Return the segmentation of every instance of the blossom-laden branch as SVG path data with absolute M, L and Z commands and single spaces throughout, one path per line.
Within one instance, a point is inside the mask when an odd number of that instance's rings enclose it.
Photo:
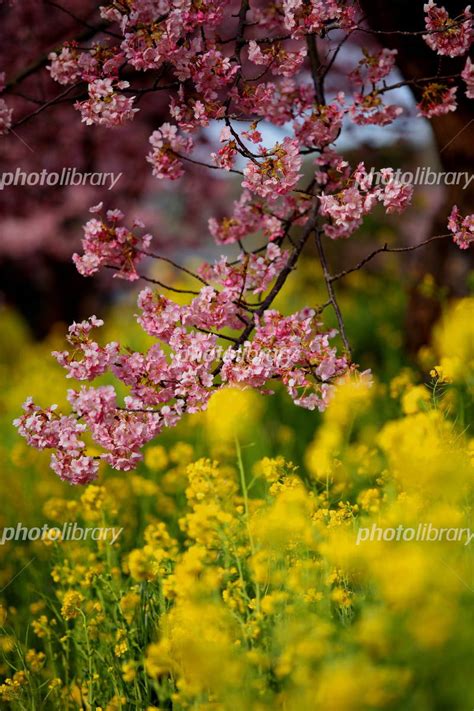
M 387 103 L 386 96 L 402 83 L 390 81 L 397 60 L 394 49 L 365 50 L 349 72 L 350 96 L 339 93 L 329 102 L 326 84 L 349 37 L 366 30 L 357 3 L 351 0 L 279 0 L 259 4 L 247 1 L 135 0 L 101 6 L 100 33 L 94 36 L 91 19 L 85 20 L 89 40 L 71 41 L 49 56 L 49 75 L 65 88 L 57 97 L 13 122 L 11 107 L 0 97 L 0 132 L 5 133 L 75 92 L 75 108 L 86 125 L 117 128 L 134 120 L 142 96 L 158 92 L 168 100 L 169 118 L 152 132 L 147 160 L 157 180 L 179 181 L 188 169 L 236 174 L 243 188 L 228 217 L 209 220 L 209 230 L 217 245 L 238 247 L 238 256 L 204 263 L 194 271 L 152 250 L 152 237 L 138 221 L 128 227 L 123 212 L 96 206 L 84 229 L 83 254 L 72 257 L 80 273 L 87 278 L 105 267 L 127 281 L 146 280 L 150 286 L 139 292 L 137 322 L 155 342 L 146 352 L 134 352 L 116 342 L 100 345 L 91 333 L 104 322 L 94 316 L 68 329 L 69 350 L 54 354 L 70 378 L 88 383 L 108 372 L 129 388 L 129 395 L 120 403 L 113 386 L 84 385 L 67 391 L 73 414 L 61 415 L 54 406 L 43 410 L 28 399 L 16 427 L 33 447 L 53 450 L 51 465 L 60 477 L 76 484 L 95 479 L 101 459 L 116 469 L 131 470 L 139 463 L 143 446 L 186 414 L 204 410 L 214 391 L 225 386 L 251 387 L 268 394 L 276 381 L 281 382 L 297 406 L 323 410 L 339 380 L 357 367 L 351 360 L 350 340 L 333 285 L 383 252 L 407 252 L 442 236 L 408 247 L 379 247 L 352 268 L 332 275 L 326 254 L 326 243 L 350 239 L 377 204 L 390 214 L 403 211 L 411 201 L 411 187 L 397 183 L 392 167 L 382 169 L 383 185 L 374 185 L 364 163 L 351 167 L 336 150 L 336 140 L 346 124 L 390 126 L 404 110 L 400 105 Z M 284 316 L 273 305 L 314 237 L 328 296 L 327 302 Z M 438 55 L 449 58 L 466 55 L 473 40 L 470 8 L 454 19 L 431 0 L 425 6 L 425 28 L 415 32 Z M 461 86 L 474 97 L 474 67 L 468 58 L 463 70 L 415 80 L 425 89 L 417 110 L 428 118 L 456 110 L 456 93 Z M 474 239 L 474 217 L 452 209 L 448 229 L 455 243 L 464 250 Z M 151 259 L 168 263 L 186 282 L 168 284 L 145 271 Z M 212 125 L 220 125 L 219 142 L 208 152 L 201 135 Z M 273 145 L 266 144 L 262 127 L 269 123 L 284 135 Z M 339 330 L 325 329 L 322 317 L 326 308 L 334 309 Z M 312 161 L 309 184 L 302 184 L 303 158 Z M 103 454 L 88 454 L 86 431 Z M 260 246 L 249 249 L 247 237 L 260 236 Z M 163 290 L 181 295 L 179 303 L 164 295 Z M 7 88 L 19 90 L 21 74 Z M 330 341 L 339 334 L 343 352 Z M 150 82 L 136 81 L 139 74 L 148 74 Z M 318 54 L 324 38 L 325 54 Z

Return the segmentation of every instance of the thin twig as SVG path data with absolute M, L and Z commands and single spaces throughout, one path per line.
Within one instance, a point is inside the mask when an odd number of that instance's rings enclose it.
M 391 85 L 385 85 L 381 88 L 370 93 L 382 94 L 392 90 L 398 89 L 407 86 L 417 86 L 423 83 L 438 81 L 447 81 L 457 79 L 461 76 L 459 72 L 458 74 L 447 75 L 441 76 L 437 75 L 430 77 L 424 77 L 416 79 L 406 80 L 401 81 Z
M 328 63 L 325 67 L 322 73 L 322 79 L 324 80 L 327 75 L 331 69 L 340 51 L 353 32 L 355 31 L 355 28 L 350 30 L 338 44 L 334 51 L 332 56 Z
M 351 355 L 351 349 L 346 334 L 344 322 L 340 308 L 336 298 L 335 292 L 332 284 L 333 280 L 331 276 L 322 242 L 321 234 L 321 230 L 317 229 L 316 232 L 316 245 L 317 247 L 325 281 L 330 302 L 336 315 L 340 333 L 344 346 L 349 355 Z
M 46 4 L 51 6 L 63 12 L 80 24 L 85 27 L 98 33 L 99 29 L 93 25 L 89 24 L 89 22 L 79 17 L 69 10 L 57 3 L 50 0 L 44 0 Z M 117 39 L 122 40 L 122 37 L 104 28 L 99 31 Z
M 377 30 L 369 28 L 365 28 L 359 25 L 354 29 L 368 34 L 381 35 L 388 35 L 415 36 L 443 33 L 455 28 L 458 26 L 469 22 L 466 18 L 461 15 L 458 20 L 456 17 L 452 22 L 447 24 L 443 27 L 438 29 L 430 29 L 408 31 L 398 30 Z
M 154 259 L 168 263 L 177 269 L 187 274 L 195 279 L 199 281 L 206 286 L 209 286 L 209 283 L 203 278 L 199 274 L 195 273 L 190 270 L 167 257 L 143 250 L 137 249 L 135 250 L 139 253 Z
M 444 234 L 442 235 L 438 235 L 425 240 L 415 245 L 404 247 L 398 247 L 390 248 L 386 242 L 382 247 L 376 249 L 363 259 L 359 263 L 353 267 L 338 273 L 330 276 L 330 281 L 331 283 L 340 279 L 348 275 L 349 274 L 359 270 L 366 264 L 371 261 L 374 257 L 383 252 L 388 252 L 395 253 L 415 251 L 421 247 L 440 239 L 444 239 L 451 236 L 451 234 Z
M 144 275 L 139 274 L 138 277 L 142 280 L 154 284 L 172 292 L 191 295 L 198 296 L 200 292 L 195 291 L 191 290 L 187 290 L 181 289 L 167 285 L 160 281 Z M 121 271 L 121 269 L 112 265 L 103 265 L 107 268 L 119 272 Z
M 220 166 L 209 164 L 189 157 L 179 153 L 173 150 L 174 155 L 181 159 L 196 165 L 210 169 L 215 170 L 224 170 Z M 245 176 L 243 172 L 235 169 L 229 169 L 227 172 L 235 173 L 241 176 Z
M 226 335 L 219 333 L 214 332 L 214 331 L 199 327 L 195 326 L 194 328 L 198 331 L 209 335 L 213 335 L 217 337 L 228 341 L 233 343 L 237 343 L 237 338 Z
M 14 123 L 11 128 L 13 129 L 18 127 L 29 120 L 37 115 L 42 112 L 49 107 L 55 104 L 60 100 L 69 94 L 73 89 L 77 88 L 82 82 L 77 82 L 70 86 L 62 92 L 48 101 L 43 104 L 36 110 L 25 116 Z

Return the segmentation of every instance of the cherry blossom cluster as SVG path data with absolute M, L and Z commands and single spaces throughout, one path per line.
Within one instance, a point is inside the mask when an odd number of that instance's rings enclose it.
M 303 47 L 296 52 L 286 51 L 284 47 L 275 43 L 269 44 L 260 44 L 251 39 L 248 46 L 248 58 L 255 64 L 269 68 L 272 74 L 287 76 L 293 76 L 302 66 L 308 51 Z
M 147 288 L 139 294 L 138 303 L 142 313 L 136 318 L 146 332 L 162 342 L 153 345 L 144 353 L 131 352 L 114 342 L 101 346 L 91 338 L 91 331 L 103 325 L 103 321 L 94 317 L 70 327 L 68 337 L 72 350 L 54 353 L 59 363 L 65 367 L 70 378 L 90 382 L 107 371 L 131 389 L 120 408 L 114 386 L 85 387 L 68 390 L 68 399 L 75 414 L 66 416 L 56 413 L 56 405 L 44 411 L 29 400 L 25 403 L 25 414 L 14 423 L 31 446 L 41 449 L 52 449 L 52 467 L 60 477 L 74 484 L 86 483 L 96 477 L 100 459 L 119 470 L 132 470 L 141 458 L 141 447 L 157 436 L 164 427 L 175 426 L 185 412 L 191 413 L 203 410 L 214 391 L 227 385 L 256 388 L 267 393 L 267 383 L 279 378 L 297 405 L 310 409 L 325 409 L 334 378 L 345 374 L 350 367 L 346 356 L 340 356 L 328 342 L 337 332 L 325 332 L 313 309 L 307 309 L 287 317 L 274 310 L 266 310 L 257 318 L 254 339 L 241 342 L 242 348 L 219 348 L 217 335 L 199 330 L 213 328 L 238 328 L 239 304 L 236 300 L 239 270 L 223 263 L 205 270 L 218 279 L 235 283 L 226 291 L 218 291 L 206 285 L 187 306 L 182 306 Z M 268 258 L 260 257 L 240 277 L 248 280 L 249 288 L 258 294 L 264 287 L 263 281 L 273 276 L 267 269 L 271 262 L 276 274 L 283 258 L 278 247 L 270 244 Z M 104 452 L 92 458 L 84 453 L 86 444 L 78 437 L 86 431 Z
M 64 46 L 59 53 L 55 52 L 51 52 L 48 57 L 50 64 L 48 67 L 52 79 L 63 85 L 66 85 L 74 82 L 81 78 L 81 72 L 78 64 L 82 57 L 89 58 L 91 55 L 85 53 L 83 54 L 78 52 L 74 44 Z
M 160 179 L 166 178 L 171 180 L 175 180 L 181 177 L 184 172 L 182 161 L 179 157 L 181 151 L 185 155 L 192 151 L 193 144 L 192 139 L 188 136 L 179 136 L 177 127 L 168 123 L 165 123 L 151 135 L 149 141 L 152 147 L 152 151 L 147 155 L 147 161 L 151 163 L 153 167 L 153 175 Z
M 371 53 L 367 50 L 363 50 L 363 57 L 359 62 L 357 67 L 351 72 L 350 77 L 353 82 L 358 85 L 371 84 L 375 84 L 389 75 L 395 65 L 397 50 L 383 49 L 376 53 Z
M 61 365 L 67 369 L 67 377 L 79 380 L 91 380 L 105 373 L 118 354 L 118 343 L 110 343 L 105 348 L 98 345 L 90 336 L 92 329 L 102 326 L 104 322 L 93 315 L 86 321 L 79 323 L 74 323 L 69 327 L 67 339 L 73 349 L 72 354 L 68 351 L 60 352 L 53 351 L 53 354 Z
M 109 78 L 118 81 L 119 69 L 125 58 L 123 53 L 112 51 L 98 44 L 92 46 L 88 52 L 81 51 L 76 40 L 64 44 L 60 52 L 51 52 L 48 57 L 51 63 L 47 68 L 54 80 L 63 85 L 75 83 L 81 80 L 91 84 L 101 78 Z
M 256 295 L 265 292 L 273 281 L 288 262 L 289 252 L 280 248 L 277 244 L 270 242 L 262 252 L 246 254 L 241 252 L 233 264 L 229 264 L 227 257 L 222 257 L 213 264 L 205 263 L 199 268 L 199 274 L 208 281 L 216 283 L 235 298 L 240 293 L 249 291 Z
M 49 449 L 54 450 L 51 459 L 51 466 L 61 479 L 68 481 L 72 484 L 86 484 L 95 479 L 98 473 L 98 461 L 84 453 L 86 445 L 80 437 L 86 429 L 86 424 L 78 422 L 77 418 L 72 415 L 67 416 L 57 413 L 57 404 L 47 409 L 42 409 L 36 406 L 29 397 L 23 406 L 24 414 L 13 422 L 19 432 L 30 445 L 40 450 Z
M 220 141 L 223 145 L 218 151 L 217 153 L 211 153 L 211 157 L 217 166 L 226 170 L 229 171 L 233 169 L 234 162 L 238 153 L 236 141 L 232 137 L 230 127 L 226 126 L 221 130 Z
M 309 0 L 309 3 L 302 0 L 283 0 L 284 20 L 285 27 L 293 33 L 293 36 L 300 36 L 303 34 L 321 32 L 325 27 L 327 23 L 335 22 L 339 27 L 347 29 L 356 24 L 357 16 L 357 7 L 355 3 L 348 2 L 344 2 L 340 0 Z
M 132 397 L 126 397 L 124 401 L 124 409 L 117 408 L 117 397 L 113 386 L 88 387 L 82 386 L 79 391 L 72 389 L 68 391 L 68 399 L 76 416 L 82 418 L 95 444 L 107 451 L 97 457 L 97 461 L 104 460 L 113 468 L 126 471 L 133 469 L 142 458 L 141 447 L 159 434 L 166 422 L 165 413 L 161 417 L 158 413 L 136 411 L 135 407 L 139 408 L 141 403 Z
M 453 235 L 453 239 L 460 249 L 467 249 L 474 240 L 474 215 L 462 216 L 457 206 L 454 206 L 449 217 L 448 226 Z
M 107 78 L 103 79 L 97 79 L 91 82 L 88 87 L 89 99 L 76 103 L 76 108 L 78 108 L 82 117 L 82 121 L 88 125 L 94 124 L 109 127 L 119 126 L 132 119 L 138 109 L 133 107 L 134 101 L 134 97 L 127 97 L 122 93 L 116 91 L 116 89 L 122 90 L 128 88 L 130 82 L 124 81 L 119 81 L 114 84 L 112 79 Z
M 262 156 L 261 160 L 253 158 L 248 161 L 244 170 L 245 178 L 241 186 L 248 189 L 261 197 L 272 200 L 281 195 L 287 194 L 296 184 L 301 176 L 299 171 L 303 162 L 299 151 L 300 147 L 298 140 L 286 137 L 281 144 L 277 143 L 271 150 L 261 149 Z
M 334 142 L 337 138 L 342 128 L 344 112 L 339 106 L 334 104 L 330 105 L 318 105 L 314 107 L 310 115 L 304 118 L 303 123 L 295 122 L 295 134 L 301 144 L 310 147 L 320 149 Z
M 362 223 L 363 217 L 369 213 L 377 203 L 382 203 L 387 213 L 402 212 L 410 202 L 414 187 L 398 183 L 393 177 L 394 172 L 392 168 L 381 169 L 381 174 L 384 184 L 380 186 L 371 186 L 372 178 L 367 172 L 363 163 L 360 163 L 348 182 L 348 186 L 334 194 L 325 194 L 320 196 L 322 213 L 332 220 L 324 227 L 326 235 L 332 239 L 349 238 Z
M 72 415 L 61 415 L 53 408 L 44 411 L 29 401 L 16 425 L 32 446 L 52 449 L 52 466 L 60 476 L 76 484 L 95 478 L 101 460 L 120 470 L 133 469 L 140 460 L 142 447 L 167 427 L 175 426 L 185 414 L 204 410 L 215 390 L 230 385 L 269 393 L 279 381 L 297 406 L 323 410 L 340 377 L 355 368 L 336 291 L 325 251 L 328 240 L 354 238 L 367 215 L 377 207 L 389 214 L 404 211 L 411 201 L 412 187 L 398 183 L 391 168 L 382 169 L 383 184 L 374 185 L 365 164 L 353 166 L 339 154 L 337 140 L 345 128 L 364 125 L 390 126 L 405 109 L 390 100 L 390 92 L 410 81 L 391 80 L 398 54 L 380 45 L 348 53 L 339 66 L 342 46 L 361 29 L 369 32 L 356 0 L 198 0 L 128 0 L 104 5 L 99 12 L 108 30 L 85 43 L 69 42 L 49 55 L 51 78 L 63 86 L 79 86 L 75 107 L 88 127 L 117 128 L 132 120 L 143 101 L 157 100 L 167 111 L 166 120 L 153 128 L 144 164 L 159 181 L 176 181 L 199 172 L 202 180 L 212 171 L 223 177 L 231 171 L 241 189 L 230 208 L 219 205 L 209 221 L 209 233 L 218 245 L 232 246 L 233 253 L 203 264 L 194 272 L 150 250 L 151 238 L 140 222 L 128 227 L 120 210 L 104 211 L 98 204 L 84 229 L 83 252 L 72 257 L 84 277 L 108 267 L 121 279 L 155 281 L 143 272 L 151 258 L 171 262 L 191 284 L 188 289 L 160 283 L 139 292 L 137 322 L 154 342 L 145 352 L 135 352 L 123 344 L 96 341 L 92 332 L 103 324 L 95 317 L 69 328 L 67 350 L 53 354 L 72 380 L 90 382 L 68 392 Z M 431 0 L 425 5 L 426 25 L 414 34 L 445 60 L 466 55 L 472 43 L 472 18 L 469 6 L 455 19 Z M 317 249 L 328 302 L 287 315 L 275 310 L 275 302 L 309 243 Z M 456 89 L 465 86 L 467 97 L 474 97 L 474 66 L 468 58 L 461 73 L 416 79 L 421 92 L 417 112 L 428 119 L 456 110 Z M 448 222 L 455 243 L 464 250 L 473 242 L 473 216 L 463 217 L 455 207 Z M 94 386 L 94 379 L 109 373 L 129 392 L 121 402 L 113 386 Z M 11 126 L 11 112 L 0 98 L 0 133 Z M 324 309 L 331 308 L 337 317 L 337 331 L 324 328 Z M 348 89 L 326 78 L 346 75 Z M 92 441 L 98 454 L 89 456 L 85 442 Z M 164 294 L 182 291 L 179 302 Z
M 131 281 L 139 278 L 136 269 L 136 265 L 143 257 L 142 251 L 149 247 L 152 237 L 148 234 L 138 236 L 122 224 L 125 215 L 119 210 L 108 210 L 104 219 L 94 218 L 88 221 L 84 228 L 84 237 L 82 241 L 84 255 L 74 254 L 73 260 L 80 274 L 84 276 L 90 276 L 95 273 L 103 266 L 108 266 L 117 270 L 115 276 Z M 93 213 L 99 213 L 102 209 L 102 202 L 89 210 Z M 142 223 L 136 221 L 133 226 L 134 230 L 143 227 Z
M 302 207 L 300 204 L 296 206 L 291 196 L 285 196 L 285 202 L 273 205 L 271 209 L 256 195 L 244 189 L 239 200 L 235 202 L 232 216 L 220 219 L 210 218 L 209 223 L 210 233 L 218 244 L 231 244 L 239 241 L 248 235 L 261 231 L 264 237 L 271 242 L 283 236 L 284 231 L 283 224 L 287 214 L 293 209 Z
M 470 6 L 466 7 L 460 18 L 451 19 L 448 13 L 444 7 L 438 7 L 433 0 L 428 0 L 430 1 L 424 5 L 426 29 L 430 32 L 423 36 L 428 46 L 441 56 L 455 57 L 461 55 L 465 55 L 470 48 L 473 40 L 472 15 L 470 10 Z
M 421 101 L 417 105 L 420 115 L 430 118 L 434 116 L 440 116 L 455 111 L 457 107 L 456 97 L 457 87 L 450 88 L 443 84 L 436 82 L 432 82 L 424 87 Z
M 472 61 L 468 58 L 465 66 L 461 75 L 462 78 L 466 84 L 466 96 L 469 98 L 474 98 L 474 65 Z
M 375 54 L 363 49 L 363 56 L 355 68 L 349 75 L 349 77 L 355 88 L 353 96 L 353 103 L 349 110 L 350 116 L 356 125 L 379 125 L 384 126 L 393 122 L 403 111 L 402 107 L 384 103 L 383 99 L 384 87 L 382 83 L 386 80 L 394 68 L 397 54 L 396 50 L 383 49 Z
M 330 347 L 329 340 L 336 335 L 335 331 L 325 333 L 320 331 L 320 325 L 313 310 L 305 309 L 288 317 L 283 316 L 275 310 L 266 311 L 257 323 L 254 337 L 252 341 L 252 358 L 246 361 L 238 358 L 235 349 L 228 349 L 223 358 L 222 376 L 225 382 L 235 385 L 249 385 L 260 390 L 269 381 L 274 378 L 280 379 L 286 387 L 295 404 L 311 410 L 317 408 L 324 411 L 331 388 L 330 381 L 347 372 L 349 365 L 346 357 L 337 355 L 336 349 Z
M 375 90 L 367 94 L 359 93 L 354 94 L 354 100 L 353 104 L 350 108 L 350 114 L 353 121 L 356 125 L 376 125 L 385 126 L 394 122 L 403 112 L 403 108 L 399 106 L 391 104 L 384 104 L 381 94 Z

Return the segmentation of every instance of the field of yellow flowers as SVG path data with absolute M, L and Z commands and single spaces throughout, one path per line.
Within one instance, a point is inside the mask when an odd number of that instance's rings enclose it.
M 1 528 L 15 525 L 60 527 L 70 522 L 121 529 L 117 541 L 7 541 L 0 545 L 0 708 L 14 711 L 51 709 L 105 711 L 125 710 L 282 711 L 393 709 L 399 711 L 473 708 L 472 655 L 472 595 L 474 591 L 474 545 L 457 540 L 368 540 L 368 531 L 420 527 L 474 530 L 472 511 L 474 444 L 471 428 L 474 379 L 474 298 L 448 303 L 432 342 L 411 365 L 401 355 L 399 331 L 389 311 L 400 312 L 400 294 L 393 288 L 378 312 L 372 277 L 356 274 L 352 286 L 359 295 L 348 308 L 348 323 L 358 335 L 359 360 L 383 352 L 374 383 L 359 375 L 342 384 L 325 415 L 298 412 L 279 394 L 269 399 L 249 391 L 225 390 L 215 396 L 207 413 L 188 419 L 149 448 L 137 473 L 117 475 L 104 470 L 98 483 L 83 489 L 70 487 L 50 473 L 47 459 L 21 441 L 10 424 L 27 393 L 39 402 L 63 404 L 65 389 L 64 373 L 47 354 L 61 342 L 62 327 L 44 344 L 33 344 L 15 314 L 0 311 L 4 347 L 1 358 Z M 107 318 L 110 335 L 124 318 L 123 307 Z M 143 337 L 130 326 L 130 340 Z M 372 320 L 365 321 L 369 302 Z

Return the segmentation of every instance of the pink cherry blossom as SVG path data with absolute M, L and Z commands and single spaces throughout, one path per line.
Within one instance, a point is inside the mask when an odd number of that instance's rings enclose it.
M 147 155 L 147 161 L 151 163 L 153 167 L 153 175 L 160 179 L 167 178 L 171 180 L 175 180 L 182 176 L 184 172 L 183 164 L 178 156 L 180 152 L 185 155 L 190 152 L 193 144 L 192 138 L 178 135 L 178 130 L 176 126 L 165 123 L 151 135 L 149 141 L 153 150 Z
M 300 177 L 300 171 L 302 160 L 299 154 L 299 144 L 297 140 L 286 137 L 281 144 L 276 144 L 270 152 L 263 150 L 263 160 L 250 160 L 244 169 L 245 179 L 242 183 L 243 187 L 247 188 L 262 197 L 272 199 L 279 195 L 284 195 L 294 187 Z
M 241 324 L 237 318 L 237 307 L 234 302 L 238 295 L 230 290 L 219 292 L 210 286 L 205 286 L 201 290 L 198 296 L 194 298 L 186 309 L 183 315 L 183 324 L 206 329 L 221 329 L 225 327 L 238 328 Z
M 137 27 L 137 17 L 131 22 L 124 23 L 129 31 L 125 31 L 121 48 L 126 58 L 135 69 L 143 71 L 157 69 L 166 61 L 172 59 L 174 54 L 177 50 L 180 37 L 180 29 L 173 16 L 168 16 L 165 22 L 159 25 L 154 25 L 148 21 L 142 22 Z
M 84 276 L 90 276 L 98 271 L 101 267 L 106 266 L 114 268 L 115 272 L 114 276 L 132 281 L 138 278 L 136 266 L 143 256 L 141 252 L 149 247 L 152 237 L 148 234 L 141 236 L 136 235 L 135 232 L 120 224 L 124 218 L 123 212 L 116 210 L 108 210 L 104 219 L 92 218 L 84 227 L 84 238 L 82 239 L 83 255 L 73 254 L 73 260 L 80 274 Z M 91 208 L 92 213 L 100 212 L 102 204 Z
M 376 192 L 379 200 L 385 208 L 388 214 L 404 211 L 411 201 L 413 194 L 413 186 L 400 184 L 393 178 L 394 172 L 392 168 L 385 168 L 380 171 L 385 183 L 384 188 Z
M 66 85 L 70 84 L 78 80 L 81 76 L 81 71 L 78 62 L 78 58 L 79 54 L 74 45 L 65 45 L 59 53 L 53 52 L 47 56 L 51 63 L 48 68 L 52 79 L 61 84 Z
M 67 397 L 74 411 L 79 417 L 83 417 L 88 423 L 99 424 L 108 420 L 114 415 L 117 404 L 116 392 L 113 386 L 92 387 L 82 386 L 79 391 L 69 389 Z
M 283 250 L 276 244 L 270 243 L 263 254 L 254 254 L 247 258 L 245 255 L 240 255 L 240 261 L 244 264 L 245 278 L 245 289 L 256 294 L 263 294 L 288 262 L 289 254 L 288 250 Z
M 284 18 L 285 25 L 287 29 L 293 32 L 294 36 L 299 36 L 305 32 L 312 33 L 319 32 L 324 29 L 325 24 L 331 21 L 336 22 L 341 27 L 350 28 L 354 23 L 356 19 L 357 8 L 346 3 L 340 0 L 309 0 L 309 2 L 304 2 L 304 0 L 283 0 Z
M 80 323 L 74 323 L 69 327 L 67 340 L 74 349 L 72 353 L 68 351 L 59 352 L 54 350 L 53 355 L 57 360 L 68 372 L 67 377 L 79 380 L 91 380 L 107 371 L 118 355 L 119 347 L 117 343 L 113 342 L 103 347 L 91 339 L 90 334 L 92 329 L 103 325 L 103 321 L 93 316 L 87 320 Z
M 466 84 L 467 87 L 466 92 L 466 96 L 469 98 L 474 98 L 474 64 L 469 57 L 466 61 L 466 64 L 461 74 L 462 78 Z
M 394 171 L 390 168 L 382 169 L 381 174 L 384 182 L 384 186 L 372 186 L 372 178 L 367 172 L 363 163 L 360 163 L 354 173 L 352 180 L 352 184 L 335 194 L 324 194 L 320 196 L 322 214 L 330 218 L 331 222 L 324 227 L 325 234 L 334 239 L 347 238 L 362 225 L 363 217 L 369 213 L 378 202 L 382 203 L 387 213 L 400 212 L 404 210 L 410 202 L 413 192 L 412 186 L 399 184 L 393 179 Z
M 320 197 L 322 214 L 331 218 L 331 224 L 325 225 L 324 229 L 326 234 L 333 239 L 348 238 L 362 223 L 362 218 L 369 213 L 377 201 L 375 194 L 371 193 L 364 194 L 355 187 L 349 187 L 334 195 L 323 195 Z
M 143 405 L 152 407 L 166 402 L 174 397 L 174 389 L 171 385 L 168 360 L 163 350 L 159 344 L 154 344 L 144 353 L 123 353 L 115 359 L 111 369 L 118 379 L 130 387 L 130 391 L 133 397 L 137 398 Z
M 12 118 L 13 110 L 9 108 L 7 104 L 3 98 L 0 98 L 0 135 L 8 133 L 11 127 L 12 123 Z M 4 92 L 6 79 L 4 72 L 0 72 L 0 93 Z
M 69 451 L 64 451 L 60 450 L 51 455 L 51 468 L 61 479 L 68 482 L 73 485 L 87 485 L 96 479 L 98 475 L 98 468 L 99 464 L 97 460 L 89 456 L 85 456 L 73 457 Z
M 250 40 L 248 47 L 248 54 L 250 61 L 257 65 L 264 66 L 268 68 L 275 75 L 291 76 L 297 73 L 301 68 L 307 54 L 306 48 L 304 47 L 295 52 L 287 51 L 282 45 L 272 44 L 259 44 L 254 40 Z
M 328 388 L 325 384 L 332 378 L 347 371 L 348 363 L 344 357 L 337 357 L 335 349 L 329 347 L 329 340 L 336 332 L 325 333 L 320 331 L 320 325 L 313 310 L 305 309 L 288 317 L 284 317 L 275 310 L 266 311 L 257 326 L 255 336 L 251 343 L 246 343 L 242 352 L 230 349 L 225 353 L 222 374 L 224 381 L 231 384 L 247 384 L 260 389 L 272 378 L 279 377 L 285 385 L 296 404 L 309 409 L 323 409 L 327 400 Z M 314 380 L 314 373 L 320 381 Z
M 211 153 L 211 157 L 216 165 L 227 170 L 232 170 L 236 156 L 238 152 L 236 142 L 233 138 L 229 127 L 227 126 L 222 129 L 221 133 L 220 140 L 225 145 L 216 153 Z
M 182 81 L 191 77 L 197 90 L 201 93 L 205 101 L 211 101 L 217 99 L 219 95 L 219 90 L 223 89 L 233 82 L 238 69 L 237 65 L 231 63 L 230 58 L 224 56 L 217 50 L 213 49 L 198 56 L 193 56 L 192 61 L 184 63 L 176 67 L 178 76 Z
M 78 423 L 74 417 L 57 414 L 57 404 L 49 408 L 43 409 L 35 405 L 29 397 L 22 406 L 26 413 L 14 421 L 16 427 L 29 444 L 38 449 L 57 448 L 68 448 L 72 454 L 78 455 L 86 447 L 79 437 L 86 429 L 84 424 Z
M 123 94 L 116 91 L 116 88 L 120 90 L 126 89 L 130 84 L 125 81 L 119 81 L 114 88 L 112 79 L 107 78 L 103 79 L 97 79 L 91 82 L 88 87 L 89 99 L 81 102 L 77 102 L 75 106 L 80 112 L 82 117 L 82 121 L 88 125 L 96 124 L 105 126 L 109 128 L 119 126 L 133 119 L 134 115 L 139 109 L 133 107 L 135 96 L 127 97 Z
M 335 141 L 339 134 L 342 127 L 343 115 L 343 111 L 336 104 L 326 106 L 320 106 L 316 107 L 308 118 L 306 118 L 302 124 L 295 123 L 295 133 L 302 145 L 321 148 Z
M 181 84 L 176 96 L 171 96 L 169 108 L 171 117 L 175 120 L 178 127 L 184 131 L 193 131 L 200 127 L 208 126 L 211 119 L 218 119 L 222 118 L 225 112 L 225 108 L 219 102 L 213 101 L 204 101 L 192 95 L 186 96 L 183 85 Z
M 378 53 L 373 54 L 363 49 L 364 57 L 360 60 L 356 69 L 351 72 L 350 78 L 356 85 L 361 86 L 365 84 L 374 85 L 389 75 L 395 64 L 397 54 L 397 50 L 382 49 Z
M 75 417 L 62 415 L 56 412 L 58 406 L 53 406 L 45 410 L 35 405 L 30 397 L 24 404 L 25 414 L 14 421 L 14 425 L 30 445 L 38 449 L 51 449 L 55 450 L 51 458 L 51 467 L 61 478 L 73 484 L 84 484 L 88 483 L 97 477 L 98 467 L 98 462 L 92 458 L 84 454 L 85 443 L 79 438 L 86 429 L 85 425 L 78 422 Z
M 115 410 L 113 416 L 104 422 L 91 424 L 90 429 L 93 438 L 97 444 L 107 450 L 102 458 L 114 468 L 125 471 L 133 470 L 142 458 L 141 447 L 159 434 L 162 428 L 162 420 L 159 413 L 138 411 L 143 407 L 142 403 L 131 398 L 125 398 L 125 404 L 126 410 Z
M 360 125 L 377 125 L 384 126 L 393 123 L 403 112 L 402 106 L 390 105 L 384 104 L 382 97 L 377 91 L 373 91 L 365 95 L 361 93 L 354 94 L 354 102 L 348 111 L 355 124 Z
M 471 243 L 474 242 L 474 215 L 462 216 L 457 206 L 454 206 L 449 217 L 448 224 L 448 228 L 453 234 L 453 239 L 460 249 L 468 249 Z
M 175 329 L 180 325 L 182 316 L 182 309 L 179 305 L 149 288 L 146 288 L 140 292 L 138 299 L 138 306 L 142 310 L 142 314 L 137 317 L 138 322 L 146 332 L 150 335 L 168 343 Z
M 441 84 L 435 83 L 430 83 L 424 88 L 421 101 L 416 105 L 419 111 L 419 115 L 429 118 L 446 114 L 455 111 L 457 107 L 456 97 L 457 87 L 453 87 L 449 88 Z
M 9 108 L 7 104 L 3 98 L 0 98 L 0 135 L 8 133 L 12 125 L 12 119 L 13 109 Z
M 239 200 L 234 203 L 234 210 L 232 216 L 223 218 L 219 221 L 215 218 L 209 219 L 209 231 L 218 244 L 231 244 L 252 233 L 262 230 L 263 234 L 270 242 L 283 235 L 283 214 L 280 219 L 276 214 L 271 214 L 259 198 L 244 190 Z
M 454 57 L 465 54 L 469 49 L 472 43 L 473 38 L 472 21 L 472 14 L 468 5 L 464 10 L 460 19 L 451 19 L 448 13 L 444 7 L 438 7 L 433 0 L 428 0 L 430 1 L 424 5 L 426 29 L 430 32 L 423 36 L 423 37 L 428 46 L 440 55 L 445 56 Z

